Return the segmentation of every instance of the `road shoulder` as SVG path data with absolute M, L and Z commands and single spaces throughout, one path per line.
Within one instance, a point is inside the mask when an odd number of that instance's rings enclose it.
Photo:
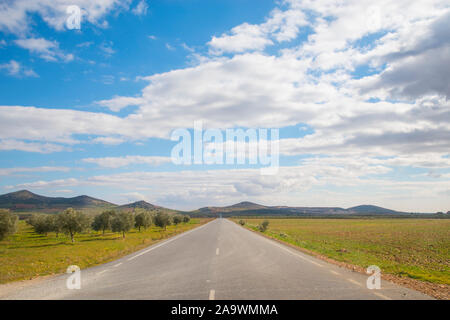
M 391 274 L 382 274 L 382 279 L 390 282 L 422 293 L 430 296 L 436 299 L 443 300 L 450 300 L 450 285 L 431 283 L 409 278 L 396 276 Z M 243 227 L 236 222 L 230 219 L 228 220 L 245 229 L 259 235 L 289 247 L 293 249 L 327 262 L 350 270 L 356 272 L 367 275 L 365 268 L 355 265 L 339 261 L 333 259 L 313 251 L 300 247 L 263 233 L 254 230 L 246 226 Z

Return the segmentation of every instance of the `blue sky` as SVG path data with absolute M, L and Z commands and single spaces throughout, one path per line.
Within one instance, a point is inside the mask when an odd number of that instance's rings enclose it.
M 442 1 L 384 1 L 375 7 L 368 1 L 344 1 L 340 6 L 336 1 L 196 0 L 72 0 L 83 12 L 80 30 L 68 30 L 67 0 L 14 0 L 0 8 L 0 194 L 23 189 L 50 196 L 71 196 L 86 194 L 116 203 L 124 203 L 143 199 L 160 205 L 182 209 L 192 209 L 208 205 L 226 205 L 246 200 L 272 205 L 321 206 L 350 206 L 369 203 L 400 210 L 429 212 L 450 210 L 450 196 L 449 65 L 450 60 L 449 5 Z M 227 129 L 240 128 L 280 128 L 280 170 L 274 176 L 261 176 L 260 165 L 174 165 L 169 157 L 176 142 L 169 140 L 172 130 L 191 127 L 200 119 L 207 128 Z

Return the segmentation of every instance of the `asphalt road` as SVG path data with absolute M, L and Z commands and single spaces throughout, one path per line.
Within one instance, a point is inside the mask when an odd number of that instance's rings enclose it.
M 67 274 L 54 277 L 40 282 L 15 289 L 0 297 L 2 299 L 199 299 L 203 300 L 254 299 L 432 299 L 423 294 L 382 280 L 380 290 L 369 290 L 366 286 L 367 276 L 325 262 L 263 237 L 225 219 L 217 219 L 207 224 L 154 245 L 113 262 L 81 271 L 81 289 L 67 289 L 66 284 Z

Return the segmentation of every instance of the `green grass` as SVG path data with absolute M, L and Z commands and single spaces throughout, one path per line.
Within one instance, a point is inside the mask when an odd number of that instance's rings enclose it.
M 0 283 L 32 278 L 39 276 L 66 272 L 68 265 L 77 265 L 82 269 L 91 266 L 111 261 L 145 247 L 160 240 L 188 230 L 205 223 L 208 219 L 191 219 L 190 223 L 183 223 L 176 226 L 168 226 L 166 232 L 154 226 L 146 230 L 141 229 L 141 232 L 134 230 L 126 234 L 126 238 L 122 240 L 122 235 L 117 233 L 108 233 L 103 236 L 100 231 L 83 234 L 76 234 L 75 243 L 71 243 L 70 238 L 63 234 L 58 237 L 52 232 L 47 236 L 35 234 L 33 228 L 20 220 L 17 233 L 0 242 Z
M 372 264 L 380 267 L 383 273 L 387 273 L 435 283 L 450 284 L 450 220 L 420 219 L 360 219 L 352 220 L 329 219 L 268 219 L 270 223 L 266 234 L 275 238 L 326 256 L 335 260 L 360 266 L 365 268 Z M 249 228 L 257 231 L 257 225 L 266 219 L 245 219 Z

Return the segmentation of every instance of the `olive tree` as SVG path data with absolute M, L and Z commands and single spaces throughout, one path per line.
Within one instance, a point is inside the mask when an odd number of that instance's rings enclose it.
M 269 221 L 268 220 L 264 220 L 259 226 L 259 230 L 262 232 L 265 232 L 267 230 L 269 223 Z
M 34 229 L 37 234 L 42 234 L 46 235 L 50 232 L 55 232 L 57 238 L 62 231 L 61 215 L 46 215 L 40 214 L 38 215 L 34 215 L 27 220 L 27 224 L 31 225 Z
M 172 220 L 175 225 L 177 225 L 183 221 L 183 217 L 182 215 L 178 215 L 178 214 L 172 217 L 174 218 Z
M 58 215 L 55 215 L 49 216 L 48 220 L 48 224 L 50 224 L 50 230 L 53 232 L 55 232 L 57 238 L 62 231 L 63 233 L 62 221 L 62 217 L 59 213 Z
M 140 213 L 135 216 L 135 226 L 139 229 L 139 233 L 141 231 L 141 227 L 143 227 L 145 229 L 146 229 L 151 226 L 152 222 L 152 217 L 150 213 L 145 211 Z
M 2 240 L 8 236 L 14 234 L 17 230 L 17 223 L 18 219 L 17 215 L 13 214 L 8 210 L 4 209 L 0 209 L 0 240 Z
M 34 229 L 35 233 L 40 234 L 47 236 L 48 232 L 52 232 L 52 217 L 47 215 L 40 214 L 38 215 L 34 215 L 29 219 L 29 223 Z
M 184 215 L 183 217 L 183 221 L 184 223 L 188 223 L 190 220 L 190 216 L 188 215 Z
M 112 231 L 115 232 L 122 232 L 123 238 L 125 238 L 125 233 L 132 229 L 134 227 L 135 223 L 135 219 L 133 213 L 129 212 L 122 212 L 118 214 L 117 214 L 112 221 Z
M 112 221 L 116 215 L 115 211 L 111 210 L 107 211 L 105 211 L 95 217 L 93 222 L 92 225 L 92 229 L 96 231 L 100 231 L 101 230 L 104 236 L 106 230 L 111 230 L 112 228 Z
M 161 228 L 164 228 L 165 231 L 168 224 L 169 225 L 171 224 L 171 220 L 169 215 L 166 213 L 162 212 L 158 212 L 155 217 L 154 220 L 155 225 Z
M 67 208 L 60 216 L 61 230 L 70 235 L 72 243 L 74 241 L 74 237 L 76 233 L 80 233 L 88 229 L 90 225 L 90 220 L 88 216 L 80 211 L 76 211 L 72 208 Z

